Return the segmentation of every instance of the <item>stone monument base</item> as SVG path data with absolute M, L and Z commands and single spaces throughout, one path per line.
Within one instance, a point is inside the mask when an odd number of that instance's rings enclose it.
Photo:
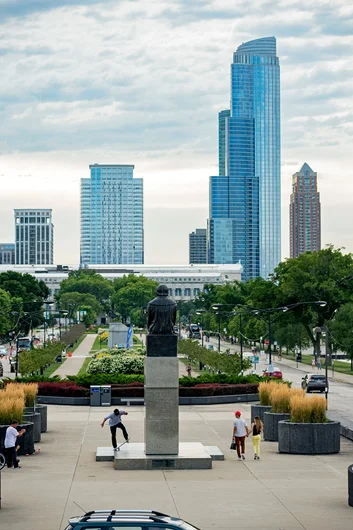
M 224 459 L 224 456 L 218 448 L 214 446 L 207 447 L 200 443 L 179 443 L 179 455 L 145 455 L 145 443 L 134 443 L 126 444 L 118 451 L 114 454 L 113 447 L 98 447 L 96 454 L 96 461 L 114 461 L 114 467 L 118 470 L 150 470 L 157 469 L 161 470 L 170 469 L 212 469 L 212 460 L 219 460 Z

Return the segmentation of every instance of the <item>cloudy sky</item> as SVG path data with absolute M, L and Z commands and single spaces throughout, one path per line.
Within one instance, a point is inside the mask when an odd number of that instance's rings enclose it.
M 13 242 L 13 207 L 52 207 L 55 227 L 55 263 L 79 263 L 79 180 L 89 175 L 88 165 L 92 163 L 135 163 L 135 176 L 145 178 L 145 263 L 186 263 L 188 259 L 188 232 L 205 225 L 208 214 L 208 176 L 217 173 L 217 112 L 229 106 L 229 76 L 232 53 L 243 41 L 266 36 L 276 36 L 281 67 L 282 149 L 282 256 L 288 256 L 288 206 L 292 175 L 306 161 L 318 174 L 322 205 L 322 244 L 332 243 L 353 252 L 353 60 L 353 7 L 350 0 L 151 0 L 0 0 L 0 132 L 0 242 Z

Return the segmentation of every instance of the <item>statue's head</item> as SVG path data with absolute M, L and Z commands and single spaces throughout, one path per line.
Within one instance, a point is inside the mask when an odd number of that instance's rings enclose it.
M 158 287 L 156 292 L 157 296 L 168 296 L 169 291 L 167 286 L 163 284 L 160 284 Z

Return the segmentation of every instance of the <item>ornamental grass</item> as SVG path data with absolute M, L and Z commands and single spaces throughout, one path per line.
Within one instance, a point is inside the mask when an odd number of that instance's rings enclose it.
M 266 382 L 261 382 L 258 387 L 260 400 L 260 405 L 265 406 L 270 406 L 271 404 L 271 397 L 273 390 L 277 388 L 279 386 L 277 382 L 273 381 L 270 381 Z M 285 385 L 279 385 L 282 386 L 287 386 Z
M 25 401 L 25 397 L 23 385 L 21 384 L 11 383 L 6 385 L 5 390 L 6 397 L 9 397 L 13 399 L 18 398 L 22 398 L 24 402 Z
M 35 406 L 35 402 L 38 394 L 38 384 L 36 383 L 27 383 L 25 384 L 21 384 L 22 388 L 23 387 L 25 399 L 25 406 L 28 407 L 33 407 Z
M 8 395 L 6 391 L 0 391 L 0 425 L 10 425 L 13 420 L 17 420 L 21 423 L 23 419 L 24 405 L 24 398 L 19 397 L 15 397 Z
M 297 395 L 293 396 L 290 402 L 291 414 L 291 421 L 295 423 L 324 423 L 327 421 L 326 416 L 326 402 L 324 397 L 314 396 L 310 398 L 303 396 Z
M 290 388 L 286 385 L 277 385 L 277 387 L 272 390 L 271 397 L 271 402 L 272 408 L 271 412 L 276 413 L 290 413 L 290 402 L 291 392 Z

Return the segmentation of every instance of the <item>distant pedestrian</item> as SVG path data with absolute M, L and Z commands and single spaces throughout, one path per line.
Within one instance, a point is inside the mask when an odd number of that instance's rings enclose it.
M 315 359 L 313 356 L 311 365 L 314 370 L 315 366 Z
M 317 362 L 317 366 L 318 370 L 321 370 L 321 359 L 322 358 L 318 357 Z
M 189 363 L 186 368 L 186 370 L 189 378 L 190 376 L 191 378 L 192 368 L 190 363 Z
M 114 411 L 105 418 L 101 424 L 103 428 L 105 423 L 109 418 L 109 422 L 111 434 L 111 439 L 114 450 L 117 450 L 116 430 L 118 428 L 122 430 L 125 441 L 129 442 L 128 434 L 124 425 L 121 417 L 124 415 L 128 415 L 128 413 L 124 411 L 118 409 L 114 409 Z
M 237 453 L 238 457 L 238 460 L 245 460 L 245 437 L 249 437 L 249 430 L 247 424 L 245 420 L 241 418 L 241 412 L 236 410 L 235 415 L 235 419 L 233 425 L 233 439 L 235 440 Z
M 263 424 L 259 416 L 255 416 L 253 422 L 251 426 L 252 438 L 253 447 L 254 451 L 254 459 L 259 461 L 260 457 L 260 450 L 261 436 L 263 432 Z
M 4 445 L 5 447 L 7 459 L 7 467 L 9 468 L 13 467 L 16 468 L 20 468 L 16 450 L 17 448 L 17 439 L 23 435 L 26 431 L 26 429 L 22 429 L 21 431 L 17 431 L 18 423 L 20 423 L 16 420 L 12 420 L 11 425 L 7 428 L 6 432 Z

